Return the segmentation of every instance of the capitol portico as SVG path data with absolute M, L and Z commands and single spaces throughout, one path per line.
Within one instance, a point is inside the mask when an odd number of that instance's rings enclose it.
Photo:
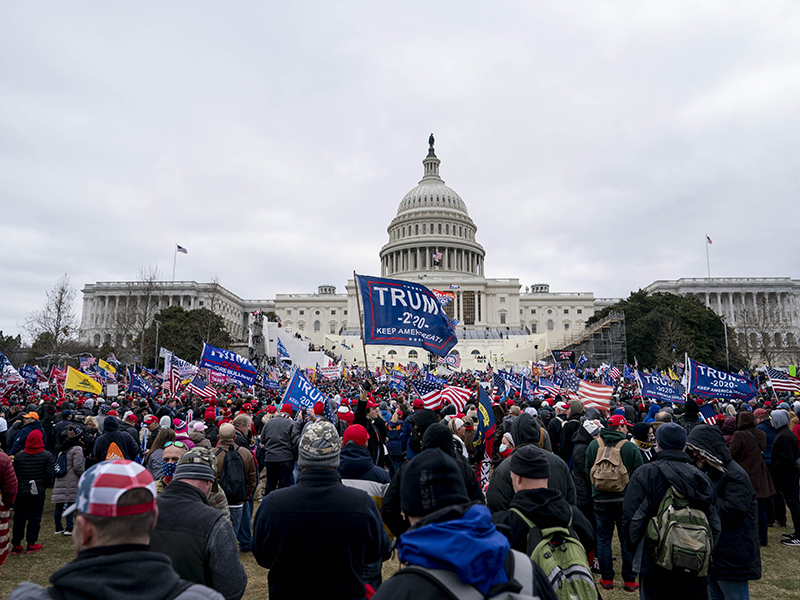
M 388 240 L 379 253 L 381 276 L 417 282 L 452 298 L 444 310 L 455 323 L 459 342 L 453 351 L 462 357 L 462 367 L 469 368 L 499 362 L 523 363 L 546 356 L 548 351 L 584 328 L 586 320 L 603 308 L 617 302 L 617 298 L 596 298 L 592 292 L 551 292 L 546 282 L 523 286 L 517 278 L 488 279 L 484 272 L 485 249 L 478 241 L 478 228 L 471 218 L 466 203 L 440 176 L 440 164 L 431 134 L 421 180 L 402 199 L 387 229 Z M 176 304 L 188 310 L 205 307 L 221 315 L 237 351 L 246 356 L 253 345 L 253 311 L 273 312 L 281 319 L 281 328 L 269 327 L 265 342 L 265 353 L 275 357 L 277 337 L 294 339 L 298 335 L 317 346 L 324 346 L 351 363 L 363 363 L 355 283 L 349 278 L 342 294 L 332 284 L 321 285 L 315 294 L 276 294 L 274 299 L 246 300 L 217 284 L 191 282 L 156 282 L 145 295 L 139 282 L 101 282 L 85 285 L 81 332 L 82 339 L 97 346 L 107 342 L 119 348 L 131 346 L 131 336 L 120 330 L 120 314 L 142 302 L 152 302 L 153 313 Z M 666 292 L 695 295 L 736 329 L 739 343 L 750 341 L 751 332 L 743 322 L 754 312 L 747 307 L 766 306 L 791 325 L 777 333 L 775 344 L 797 343 L 795 331 L 800 323 L 800 281 L 787 278 L 740 278 L 732 279 L 682 279 L 675 281 L 657 281 L 643 289 L 649 292 Z M 403 362 L 427 360 L 415 347 L 368 346 L 370 362 L 383 360 Z

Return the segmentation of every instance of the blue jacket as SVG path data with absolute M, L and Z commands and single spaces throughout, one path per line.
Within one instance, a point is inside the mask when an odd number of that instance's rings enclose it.
M 37 421 L 33 421 L 33 422 L 23 427 L 16 436 L 12 447 L 8 454 L 13 456 L 24 449 L 28 435 L 34 430 L 38 430 L 42 432 L 44 442 L 46 445 L 46 436 L 42 425 Z M 771 447 L 771 441 L 770 443 L 770 449 Z
M 777 432 L 772 425 L 768 418 L 757 425 L 757 429 L 764 432 L 767 436 L 766 447 L 763 453 L 764 462 L 768 465 L 771 465 L 771 460 L 773 444 Z
M 654 404 L 650 407 L 648 414 L 643 421 L 645 423 L 651 423 L 655 422 L 655 416 L 661 409 L 660 405 Z
M 386 446 L 390 456 L 401 456 L 404 452 L 404 446 L 402 440 L 402 429 L 404 425 L 404 420 L 400 419 L 395 423 L 390 420 L 386 422 L 387 436 Z
M 340 455 L 340 463 L 338 467 L 338 472 L 342 479 L 354 479 L 372 481 L 382 484 L 389 484 L 391 479 L 387 471 L 375 465 L 367 448 L 353 444 L 349 444 L 342 447 Z

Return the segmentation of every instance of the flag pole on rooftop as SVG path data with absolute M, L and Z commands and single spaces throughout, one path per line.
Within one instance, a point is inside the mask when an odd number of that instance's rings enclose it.
M 356 294 L 360 326 L 361 332 L 362 346 L 364 354 L 365 366 L 367 373 L 367 377 L 369 377 L 369 369 L 366 349 L 363 316 L 361 306 L 361 297 L 360 299 L 361 292 L 358 277 L 354 270 L 354 280 L 356 287 Z
M 707 241 L 706 245 L 707 262 L 707 266 L 708 278 L 711 279 L 710 272 L 709 246 L 713 243 L 710 237 L 706 234 L 706 241 Z

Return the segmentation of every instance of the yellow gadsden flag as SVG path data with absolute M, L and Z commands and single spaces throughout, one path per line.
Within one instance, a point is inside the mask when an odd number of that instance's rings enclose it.
M 69 366 L 68 368 L 65 385 L 65 389 L 70 389 L 83 392 L 88 392 L 99 395 L 103 392 L 102 385 L 87 375 Z
M 104 370 L 113 374 L 116 374 L 116 370 L 114 366 L 113 366 L 107 362 L 101 359 L 98 359 L 98 366 Z

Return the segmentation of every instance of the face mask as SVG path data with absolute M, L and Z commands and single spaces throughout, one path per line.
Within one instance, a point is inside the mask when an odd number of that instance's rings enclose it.
M 174 463 L 162 461 L 162 472 L 165 477 L 173 477 L 178 463 Z
M 506 451 L 508 448 L 508 446 L 504 444 L 501 444 L 499 449 L 501 453 Z

